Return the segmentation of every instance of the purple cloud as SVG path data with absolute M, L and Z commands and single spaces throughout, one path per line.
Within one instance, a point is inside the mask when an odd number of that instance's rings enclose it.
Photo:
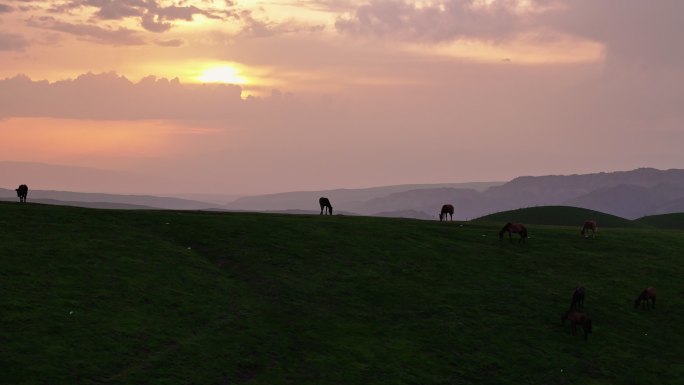
M 143 45 L 145 42 L 137 31 L 126 28 L 109 29 L 88 24 L 80 24 L 63 22 L 49 16 L 29 19 L 27 23 L 29 26 L 72 34 L 86 40 L 102 44 L 121 45 Z
M 372 0 L 371 2 L 356 9 L 349 15 L 337 18 L 336 27 L 339 32 L 353 35 L 387 37 L 400 40 L 432 42 L 436 43 L 455 40 L 461 38 L 477 38 L 491 40 L 501 40 L 509 38 L 524 30 L 524 20 L 514 10 L 515 1 L 507 0 L 495 2 L 486 7 L 476 6 L 475 0 L 450 0 L 423 6 L 414 2 L 387 0 Z
M 29 41 L 22 36 L 17 34 L 7 33 L 0 32 L 0 51 L 21 51 L 29 45 Z
M 193 5 L 176 5 L 164 6 L 157 0 L 72 0 L 67 3 L 53 7 L 52 11 L 56 13 L 67 13 L 75 9 L 94 8 L 93 17 L 98 20 L 122 20 L 128 18 L 138 18 L 142 27 L 148 31 L 158 33 L 167 31 L 173 27 L 173 21 L 179 20 L 192 21 L 195 15 L 201 15 L 212 18 L 222 19 L 234 15 L 230 9 L 215 9 L 211 7 L 203 8 Z M 232 3 L 226 2 L 226 8 L 232 7 Z

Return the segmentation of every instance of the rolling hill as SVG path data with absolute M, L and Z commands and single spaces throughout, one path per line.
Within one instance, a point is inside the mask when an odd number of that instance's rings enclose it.
M 564 206 L 541 206 L 501 212 L 474 219 L 475 222 L 494 222 L 502 224 L 508 222 L 519 222 L 525 224 L 545 225 L 579 227 L 587 220 L 596 220 L 600 228 L 605 227 L 622 227 L 626 228 L 639 226 L 638 224 L 632 221 L 612 215 L 592 210 L 574 207 Z
M 684 213 L 672 213 L 670 214 L 666 214 L 650 216 L 643 217 L 636 220 L 635 222 L 642 225 L 658 228 L 669 229 L 684 229 Z
M 578 238 L 575 227 L 538 226 L 527 245 L 497 241 L 495 224 L 426 221 L 366 217 L 203 212 L 103 210 L 0 202 L 0 246 L 2 294 L 0 298 L 0 383 L 7 384 L 339 384 L 672 384 L 681 382 L 684 371 L 684 265 L 680 259 L 684 244 L 681 232 L 643 228 L 614 228 L 595 239 Z M 558 322 L 578 282 L 587 288 L 585 308 L 594 321 L 593 333 L 586 342 Z M 649 285 L 657 287 L 661 296 L 656 310 L 633 309 L 632 302 L 640 290 Z

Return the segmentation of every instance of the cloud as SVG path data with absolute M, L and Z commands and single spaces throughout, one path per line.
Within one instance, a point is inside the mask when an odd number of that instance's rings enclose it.
M 46 81 L 34 81 L 25 76 L 21 76 L 0 80 L 0 116 L 9 117 L 50 117 L 55 118 L 121 120 L 164 119 L 213 119 L 232 115 L 236 109 L 248 103 L 241 100 L 241 87 L 231 85 L 183 85 L 176 79 L 172 80 L 147 77 L 136 83 L 114 73 L 93 74 L 89 73 L 80 76 L 75 79 L 50 83 Z
M 606 47 L 606 52 L 611 64 L 640 65 L 659 67 L 681 67 L 684 63 L 684 41 L 681 37 L 681 28 L 684 12 L 684 2 L 676 0 L 663 0 L 652 2 L 633 0 L 604 0 L 600 1 L 584 0 L 565 0 L 557 10 L 544 15 L 538 20 L 545 26 L 566 33 L 600 42 Z
M 21 51 L 29 46 L 29 41 L 21 35 L 9 33 L 0 32 L 0 51 Z
M 67 13 L 77 9 L 95 9 L 92 16 L 97 20 L 123 20 L 129 18 L 137 18 L 143 28 L 151 32 L 159 33 L 167 31 L 173 27 L 173 22 L 179 20 L 192 21 L 195 15 L 200 15 L 215 19 L 223 19 L 234 16 L 232 9 L 232 2 L 226 2 L 225 7 L 218 8 L 207 5 L 200 7 L 193 5 L 164 5 L 158 0 L 73 0 L 52 7 L 52 13 Z
M 83 39 L 101 44 L 122 45 L 141 45 L 145 44 L 145 40 L 140 36 L 139 32 L 131 29 L 121 27 L 114 29 L 110 29 L 88 24 L 70 23 L 60 21 L 53 17 L 47 16 L 29 19 L 26 23 L 32 27 L 62 32 L 77 36 Z
M 538 39 L 557 40 L 569 36 L 598 43 L 605 47 L 607 58 L 611 64 L 680 67 L 684 64 L 684 40 L 680 38 L 684 2 L 677 0 L 664 0 L 653 2 L 638 0 L 528 0 L 496 0 L 485 3 L 479 0 L 440 0 L 428 2 L 418 1 L 373 0 L 336 19 L 335 27 L 339 33 L 359 37 L 371 37 L 399 41 L 436 44 L 467 39 L 500 43 L 524 35 L 535 35 Z
M 156 40 L 154 41 L 156 45 L 164 47 L 179 47 L 184 45 L 184 40 L 180 39 L 171 39 L 169 40 Z
M 271 37 L 277 35 L 296 33 L 300 32 L 313 33 L 321 32 L 325 29 L 324 25 L 301 23 L 294 20 L 289 20 L 281 22 L 274 22 L 267 20 L 255 18 L 251 11 L 244 10 L 239 13 L 240 20 L 242 21 L 243 25 L 238 36 L 247 37 L 253 37 L 258 38 Z
M 514 0 L 502 0 L 496 1 L 487 6 L 481 5 L 481 1 L 471 0 L 450 0 L 431 2 L 426 5 L 422 2 L 383 0 L 373 0 L 369 3 L 356 8 L 350 15 L 338 17 L 335 24 L 338 31 L 347 34 L 365 36 L 387 37 L 392 39 L 436 43 L 450 41 L 461 38 L 475 38 L 489 40 L 500 40 L 510 38 L 525 29 L 525 19 L 516 11 L 518 2 Z

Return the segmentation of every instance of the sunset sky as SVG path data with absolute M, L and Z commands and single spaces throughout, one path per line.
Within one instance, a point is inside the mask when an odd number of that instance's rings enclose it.
M 130 187 L 130 192 L 178 193 L 197 192 L 248 194 L 295 190 L 365 187 L 392 184 L 505 180 L 521 175 L 565 174 L 633 169 L 639 167 L 684 168 L 684 0 L 280 0 L 276 1 L 204 0 L 0 0 L 0 161 L 36 162 L 120 171 L 150 176 L 149 182 Z M 13 187 L 14 181 L 4 181 L 0 174 L 0 187 Z

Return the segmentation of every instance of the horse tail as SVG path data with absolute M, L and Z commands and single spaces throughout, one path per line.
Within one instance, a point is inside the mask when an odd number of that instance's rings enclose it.
M 521 225 L 522 229 L 521 230 L 521 237 L 524 238 L 528 238 L 528 233 L 526 227 L 525 227 Z

